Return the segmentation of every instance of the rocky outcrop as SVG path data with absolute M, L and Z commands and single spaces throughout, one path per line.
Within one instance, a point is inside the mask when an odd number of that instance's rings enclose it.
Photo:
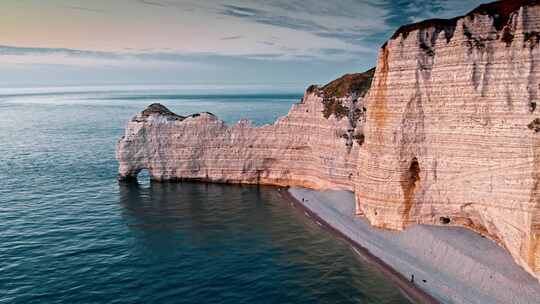
M 540 57 L 540 1 L 509 0 L 481 6 L 467 15 L 449 20 L 430 20 L 400 28 L 381 49 L 372 84 L 372 71 L 355 75 L 347 75 L 323 87 L 310 86 L 301 102 L 293 106 L 288 115 L 271 125 L 255 127 L 245 120 L 230 127 L 209 112 L 181 118 L 160 105 L 153 105 L 128 123 L 125 136 L 118 142 L 119 178 L 126 179 L 135 177 L 141 169 L 148 169 L 154 180 L 200 180 L 216 182 L 253 183 L 353 190 L 356 194 L 358 215 L 364 215 L 372 225 L 398 231 L 416 223 L 468 227 L 495 241 L 509 251 L 518 263 L 539 279 L 540 273 L 540 111 L 537 106 L 540 83 L 538 61 Z
M 539 182 L 540 172 L 540 136 L 537 132 L 540 113 L 537 108 L 540 79 L 539 69 L 540 51 L 537 35 L 540 31 L 540 1 L 502 1 L 492 4 L 484 5 L 465 16 L 450 20 L 433 20 L 403 27 L 381 48 L 374 80 L 366 101 L 368 110 L 365 128 L 365 143 L 360 151 L 356 184 L 357 212 L 366 216 L 372 224 L 381 227 L 400 230 L 415 223 L 464 226 L 472 229 L 494 240 L 507 249 L 519 264 L 538 277 L 540 273 L 540 200 Z
M 321 88 L 314 86 L 309 88 L 301 102 L 294 105 L 287 116 L 280 118 L 275 124 L 257 127 L 244 120 L 230 127 L 210 113 L 201 113 L 186 117 L 175 115 L 162 105 L 153 104 L 129 122 L 124 137 L 118 142 L 117 155 L 119 162 L 119 175 L 121 179 L 133 179 L 142 169 L 148 169 L 152 180 L 196 180 L 229 183 L 242 183 L 303 186 L 313 188 L 335 188 L 353 190 L 353 178 L 357 171 L 358 151 L 363 142 L 362 128 L 364 115 L 363 98 L 371 82 L 373 74 L 373 69 L 364 74 L 354 74 Z

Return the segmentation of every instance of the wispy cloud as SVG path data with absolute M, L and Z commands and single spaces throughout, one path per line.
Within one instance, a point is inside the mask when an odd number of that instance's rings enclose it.
M 106 59 L 120 59 L 121 56 L 119 54 L 111 52 L 94 51 L 84 50 L 80 50 L 65 48 L 46 48 L 24 47 L 10 46 L 4 45 L 0 45 L 0 56 L 4 55 L 43 55 L 60 54 L 68 56 L 81 57 L 103 58 Z
M 38 18 L 3 18 L 0 24 L 7 34 L 0 37 L 0 66 L 4 72 L 6 66 L 22 65 L 36 67 L 33 71 L 46 71 L 40 67 L 65 65 L 83 73 L 92 68 L 115 67 L 106 72 L 115 74 L 116 67 L 131 71 L 124 74 L 134 79 L 155 75 L 159 80 L 164 72 L 174 80 L 182 76 L 185 81 L 195 77 L 205 81 L 209 78 L 216 80 L 242 79 L 274 82 L 278 79 L 313 79 L 317 76 L 328 81 L 342 73 L 364 70 L 374 64 L 379 47 L 401 25 L 429 18 L 446 18 L 464 14 L 479 4 L 492 0 L 342 0 L 337 1 L 317 0 L 129 0 L 118 1 L 56 0 L 57 5 L 50 9 L 39 0 L 26 1 L 6 1 L 6 11 L 15 16 L 41 16 Z M 201 66 L 201 71 L 193 70 L 189 73 L 179 73 L 188 65 Z M 21 79 L 28 79 L 28 73 L 21 73 Z M 133 67 L 145 72 L 133 73 Z M 48 80 L 51 73 L 42 72 Z M 51 46 L 51 48 L 19 46 Z M 215 70 L 207 74 L 207 67 Z M 10 73 L 1 73 L 7 78 Z M 100 72 L 98 79 L 105 74 Z
M 102 9 L 98 9 L 86 7 L 78 6 L 67 5 L 63 5 L 62 7 L 67 9 L 80 11 L 96 13 L 106 13 L 107 11 Z
M 144 0 L 137 0 L 138 2 L 146 5 L 162 7 L 166 7 L 167 5 L 161 2 L 156 1 Z
M 389 29 L 384 21 L 384 17 L 387 12 L 383 7 L 372 1 L 357 2 L 351 1 L 344 1 L 351 5 L 347 9 L 340 4 L 309 0 L 301 1 L 296 0 L 263 2 L 256 0 L 247 5 L 223 4 L 218 13 L 224 16 L 238 18 L 250 22 L 278 27 L 306 33 L 323 38 L 335 39 L 356 46 L 365 46 L 370 45 L 370 41 L 365 39 L 372 35 Z M 366 14 L 371 14 L 373 18 L 367 18 Z
M 91 51 L 83 50 L 79 50 L 64 48 L 45 48 L 23 47 L 4 45 L 0 45 L 0 56 L 5 55 L 40 55 L 61 54 L 69 56 L 86 57 L 102 58 L 115 59 L 119 57 L 117 54 L 110 52 Z
M 258 43 L 269 46 L 273 46 L 277 44 L 275 42 L 267 41 L 258 41 Z
M 342 49 L 332 48 L 323 48 L 318 51 L 325 55 L 342 55 L 347 53 L 347 51 Z
M 235 1 L 235 4 L 227 3 L 222 5 L 219 14 L 229 17 L 237 18 L 249 22 L 268 25 L 302 32 L 319 37 L 337 40 L 352 45 L 353 47 L 376 48 L 389 38 L 392 33 L 402 25 L 432 18 L 449 18 L 464 14 L 482 3 L 490 2 L 492 0 L 436 0 L 432 1 L 418 0 L 366 0 L 362 1 L 346 0 L 336 2 L 313 0 L 276 0 L 271 2 L 262 0 L 253 0 L 249 1 Z
M 350 60 L 359 55 L 358 52 L 332 48 L 328 48 L 301 50 L 290 48 L 281 48 L 283 52 L 265 53 L 248 53 L 235 55 L 231 55 L 215 53 L 187 53 L 169 52 L 146 50 L 131 50 L 124 52 L 110 52 L 72 49 L 66 48 L 46 48 L 24 47 L 0 45 L 0 58 L 7 56 L 31 57 L 48 56 L 52 56 L 56 60 L 59 56 L 77 59 L 84 59 L 101 60 L 109 62 L 115 62 L 130 61 L 176 63 L 182 62 L 187 63 L 194 62 L 203 63 L 209 60 L 241 60 L 248 59 L 253 60 L 276 61 L 297 61 L 301 60 L 344 61 Z
M 240 39 L 244 37 L 243 35 L 236 35 L 232 36 L 229 36 L 220 38 L 220 40 L 236 40 Z
M 435 1 L 413 0 L 396 0 L 387 2 L 383 5 L 388 12 L 386 21 L 394 30 L 405 24 L 418 22 L 426 19 L 439 18 L 451 18 L 463 15 L 470 11 L 482 3 L 493 2 L 492 0 L 439 0 Z
M 265 24 L 288 28 L 291 29 L 312 32 L 319 32 L 328 30 L 329 29 L 313 21 L 281 15 L 275 15 L 270 12 L 257 9 L 250 8 L 232 5 L 224 5 L 223 7 L 222 14 L 235 17 L 245 18 L 255 22 Z

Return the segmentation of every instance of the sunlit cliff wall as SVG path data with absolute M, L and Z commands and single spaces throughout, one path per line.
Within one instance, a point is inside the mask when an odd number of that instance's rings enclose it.
M 374 80 L 367 99 L 367 122 L 364 128 L 366 139 L 360 152 L 356 182 L 357 212 L 366 216 L 373 225 L 391 229 L 402 229 L 413 223 L 421 223 L 465 226 L 491 238 L 510 251 L 517 262 L 538 277 L 540 273 L 540 132 L 540 114 L 538 95 L 540 80 L 540 6 L 534 1 L 504 1 L 480 7 L 466 16 L 450 20 L 434 20 L 403 27 L 381 48 Z

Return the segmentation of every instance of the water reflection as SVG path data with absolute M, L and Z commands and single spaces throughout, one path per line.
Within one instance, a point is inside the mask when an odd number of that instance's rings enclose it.
M 194 183 L 151 183 L 147 186 L 131 183 L 121 183 L 120 188 L 120 203 L 123 207 L 124 220 L 137 240 L 134 245 L 142 257 L 149 253 L 154 255 L 153 261 L 163 264 L 172 263 L 171 267 L 181 265 L 174 274 L 176 282 L 190 281 L 189 288 L 194 294 L 195 298 L 222 303 L 249 303 L 256 302 L 279 303 L 285 302 L 308 303 L 409 303 L 386 279 L 358 260 L 347 244 L 325 231 L 283 200 L 276 188 Z M 226 295 L 231 296 L 234 301 L 228 301 Z

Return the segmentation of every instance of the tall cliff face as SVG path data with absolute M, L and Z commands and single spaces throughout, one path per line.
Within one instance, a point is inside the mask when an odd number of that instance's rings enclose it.
M 538 96 L 540 84 L 540 1 L 502 1 L 492 4 L 484 5 L 465 16 L 450 20 L 433 20 L 403 27 L 381 48 L 374 80 L 367 99 L 367 121 L 365 127 L 365 144 L 359 152 L 358 175 L 355 181 L 358 213 L 366 216 L 372 224 L 381 227 L 400 230 L 413 223 L 421 223 L 465 226 L 493 239 L 509 250 L 518 263 L 538 277 L 540 273 L 540 113 Z
M 364 115 L 362 97 L 369 87 L 374 70 L 362 74 L 348 75 L 344 78 L 321 88 L 314 86 L 310 87 L 301 102 L 294 105 L 287 116 L 281 118 L 272 125 L 255 127 L 248 121 L 241 121 L 230 127 L 210 113 L 201 113 L 186 117 L 175 115 L 160 104 L 152 105 L 129 122 L 124 136 L 118 143 L 117 152 L 120 179 L 134 178 L 143 168 L 148 170 L 153 180 L 182 180 L 186 179 L 233 183 L 243 183 L 303 186 L 313 188 L 333 188 L 353 190 L 353 179 L 357 171 L 356 165 L 359 147 L 363 144 L 362 130 Z

